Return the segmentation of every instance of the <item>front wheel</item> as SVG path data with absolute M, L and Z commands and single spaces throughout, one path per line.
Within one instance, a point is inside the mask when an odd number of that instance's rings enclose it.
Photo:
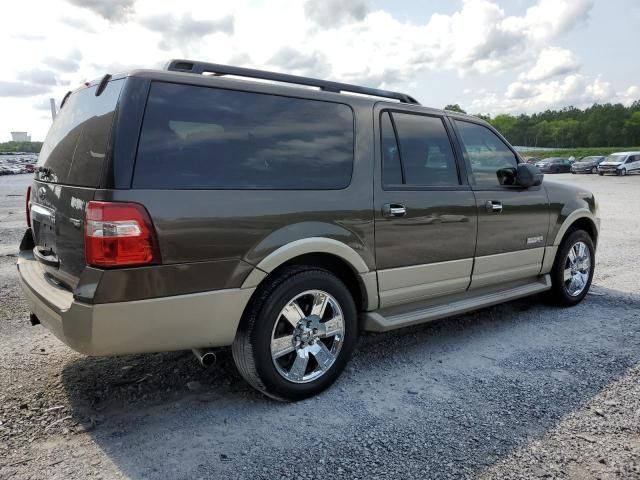
M 552 288 L 549 295 L 553 303 L 564 306 L 572 306 L 578 304 L 587 294 L 593 278 L 595 262 L 595 247 L 589 234 L 583 230 L 575 230 L 566 237 L 560 246 L 551 272 Z
M 292 401 L 303 399 L 323 391 L 336 380 L 346 365 L 357 340 L 357 313 L 354 301 L 348 289 L 343 282 L 330 272 L 312 267 L 293 267 L 284 271 L 269 281 L 257 291 L 242 321 L 232 348 L 233 358 L 240 373 L 254 388 L 277 400 Z
M 597 167 L 594 166 L 591 171 L 592 174 L 594 174 L 598 173 Z
M 618 175 L 621 176 L 626 176 L 627 172 L 625 168 L 621 168 L 623 169 L 618 170 Z
M 605 174 L 602 172 L 598 172 L 599 176 L 603 176 Z

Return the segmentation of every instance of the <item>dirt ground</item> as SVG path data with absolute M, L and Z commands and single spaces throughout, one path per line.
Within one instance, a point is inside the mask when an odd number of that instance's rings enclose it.
M 188 351 L 109 358 L 87 358 L 70 350 L 40 326 L 32 327 L 17 284 L 15 249 L 24 230 L 24 194 L 30 176 L 0 177 L 0 479 L 46 479 L 343 478 L 595 478 L 640 478 L 640 175 L 617 177 L 561 174 L 544 179 L 579 184 L 596 193 L 603 221 L 594 287 L 583 303 L 569 310 L 551 307 L 532 297 L 469 314 L 385 334 L 363 336 L 348 369 L 333 387 L 315 398 L 293 404 L 276 403 L 251 390 L 237 374 L 229 352 L 221 352 L 217 365 L 205 371 Z

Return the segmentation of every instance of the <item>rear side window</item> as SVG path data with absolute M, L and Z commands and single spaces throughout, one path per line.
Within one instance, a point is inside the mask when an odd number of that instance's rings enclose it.
M 455 186 L 460 185 L 456 162 L 450 141 L 442 119 L 438 117 L 394 112 L 383 112 L 381 118 L 382 151 L 383 171 L 383 185 L 388 186 L 402 183 L 412 186 Z
M 55 183 L 89 187 L 98 187 L 102 177 L 104 162 L 108 148 L 114 114 L 122 87 L 125 79 L 120 79 L 109 82 L 101 94 L 95 97 L 97 86 L 82 89 L 72 94 L 67 100 L 57 116 L 48 133 L 39 156 L 38 167 L 46 167 L 36 172 L 39 180 Z
M 351 182 L 354 154 L 354 122 L 351 108 L 343 104 L 213 88 L 154 82 L 149 95 L 134 172 L 133 186 L 137 188 L 180 189 L 343 189 Z

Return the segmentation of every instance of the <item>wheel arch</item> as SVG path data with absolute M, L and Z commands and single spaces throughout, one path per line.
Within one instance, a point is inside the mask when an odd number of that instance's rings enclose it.
M 242 288 L 258 288 L 267 278 L 271 278 L 287 267 L 299 265 L 307 265 L 324 269 L 330 271 L 344 282 L 352 294 L 358 310 L 370 310 L 378 307 L 378 299 L 377 276 L 375 271 L 371 271 L 360 255 L 354 249 L 343 243 L 329 238 L 318 237 L 294 241 L 277 249 L 262 260 L 244 281 Z
M 599 220 L 590 210 L 584 209 L 580 209 L 571 213 L 563 222 L 554 239 L 553 246 L 558 247 L 571 231 L 578 229 L 582 229 L 589 233 L 596 247 L 599 234 Z

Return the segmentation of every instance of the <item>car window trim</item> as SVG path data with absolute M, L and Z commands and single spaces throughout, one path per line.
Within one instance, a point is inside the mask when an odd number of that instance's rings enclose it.
M 378 138 L 378 146 L 382 147 L 382 137 L 381 118 L 384 113 L 388 112 L 391 119 L 397 144 L 403 170 L 402 155 L 400 151 L 400 144 L 393 117 L 393 112 L 398 113 L 437 118 L 441 120 L 449 141 L 453 154 L 459 185 L 411 185 L 407 184 L 399 185 L 395 184 L 385 185 L 384 183 L 382 167 L 382 150 L 380 147 L 380 160 L 379 164 L 380 176 L 380 184 L 383 191 L 405 191 L 409 190 L 418 191 L 443 191 L 470 190 L 470 187 L 466 183 L 455 146 L 455 141 L 447 121 L 447 116 L 444 114 L 440 115 L 436 113 L 418 111 L 411 109 L 405 109 L 396 107 L 384 106 L 379 110 L 377 115 L 375 115 L 378 126 L 379 133 Z

